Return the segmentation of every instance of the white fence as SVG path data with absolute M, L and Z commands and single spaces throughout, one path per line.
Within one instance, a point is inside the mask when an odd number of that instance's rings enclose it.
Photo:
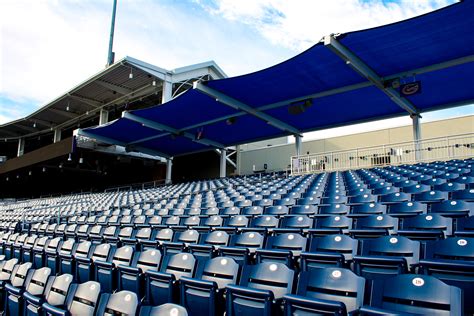
M 474 156 L 474 133 L 438 138 L 427 139 L 417 142 L 408 142 L 340 151 L 328 152 L 324 153 L 296 156 L 291 157 L 291 175 L 298 175 L 323 172 L 364 168 L 370 168 L 378 166 L 409 164 L 420 162 L 427 162 L 431 161 L 470 158 Z

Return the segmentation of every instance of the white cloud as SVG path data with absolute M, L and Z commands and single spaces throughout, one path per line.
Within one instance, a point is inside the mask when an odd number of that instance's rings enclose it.
M 390 2 L 385 4 L 381 1 L 339 0 L 324 1 L 304 0 L 289 1 L 285 0 L 214 0 L 210 3 L 202 1 L 198 2 L 212 14 L 220 15 L 232 21 L 237 21 L 250 25 L 276 45 L 282 45 L 298 51 L 307 48 L 319 40 L 325 35 L 332 33 L 340 33 L 372 27 L 394 22 L 432 11 L 453 2 L 449 0 L 402 0 L 398 2 Z

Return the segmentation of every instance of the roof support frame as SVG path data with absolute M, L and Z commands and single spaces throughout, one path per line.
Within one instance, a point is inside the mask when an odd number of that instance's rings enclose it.
M 169 126 L 150 120 L 144 118 L 133 114 L 129 112 L 123 112 L 122 115 L 123 118 L 140 123 L 144 126 L 160 131 L 165 131 L 177 135 L 181 135 L 193 141 L 201 144 L 218 148 L 222 149 L 226 146 L 216 141 L 204 138 L 200 139 L 196 139 L 195 135 L 191 133 L 187 132 L 182 132 L 179 130 Z M 142 142 L 138 140 L 133 143 Z
M 73 94 L 68 94 L 68 96 L 81 102 L 94 108 L 98 108 L 102 106 L 102 103 L 96 100 L 95 100 L 81 96 L 80 96 Z
M 254 108 L 223 93 L 209 87 L 200 82 L 194 82 L 193 88 L 199 91 L 204 94 L 216 99 L 216 101 L 231 107 L 237 110 L 243 111 L 260 119 L 265 121 L 278 129 L 291 133 L 291 134 L 300 135 L 301 133 L 298 129 L 280 120 L 273 117 Z
M 120 94 L 125 95 L 133 91 L 131 89 L 121 86 L 102 80 L 98 80 L 94 82 L 102 87 L 112 91 L 115 91 Z
M 343 60 L 357 72 L 362 76 L 366 78 L 382 91 L 389 96 L 392 101 L 405 110 L 411 115 L 418 114 L 419 112 L 411 102 L 405 98 L 401 97 L 397 91 L 391 87 L 385 87 L 383 79 L 372 69 L 358 57 L 349 49 L 343 45 L 336 39 L 335 35 L 331 34 L 324 37 L 324 45 Z
M 126 147 L 128 144 L 112 138 L 101 136 L 85 131 L 82 129 L 77 129 L 76 135 L 94 139 L 110 144 Z M 171 156 L 167 154 L 158 151 L 145 147 L 138 146 L 134 146 L 134 149 L 147 154 L 155 156 L 159 156 L 165 158 L 170 158 Z

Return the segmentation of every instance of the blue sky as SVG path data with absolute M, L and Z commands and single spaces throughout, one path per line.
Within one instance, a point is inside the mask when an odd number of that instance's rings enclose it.
M 454 0 L 408 0 L 386 1 L 364 0 L 236 0 L 118 0 L 114 49 L 117 60 L 126 56 L 131 56 L 167 69 L 170 69 L 214 59 L 230 76 L 247 73 L 268 67 L 296 55 L 320 40 L 324 35 L 366 28 L 397 21 L 428 12 L 455 2 Z M 112 0 L 1 0 L 0 5 L 0 124 L 27 115 L 92 75 L 103 69 L 106 61 Z M 451 111 L 437 116 L 465 114 L 471 109 L 465 109 Z

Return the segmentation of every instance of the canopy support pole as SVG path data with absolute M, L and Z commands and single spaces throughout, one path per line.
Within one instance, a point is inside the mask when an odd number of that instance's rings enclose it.
M 237 175 L 240 175 L 241 173 L 241 150 L 240 145 L 237 145 L 236 148 L 236 171 Z
M 225 178 L 226 176 L 226 157 L 227 153 L 226 149 L 221 149 L 220 152 L 221 153 L 220 158 L 220 178 Z
M 166 161 L 166 175 L 165 184 L 167 184 L 167 185 L 172 183 L 172 167 L 173 161 L 172 163 L 172 158 L 168 158 Z
M 417 114 L 415 115 L 411 115 L 413 131 L 413 135 L 415 147 L 415 157 L 416 161 L 418 161 L 422 160 L 421 141 L 421 127 L 420 120 L 421 116 Z
M 301 147 L 302 137 L 299 135 L 294 135 L 295 139 L 295 143 L 296 155 L 298 158 L 301 156 Z

